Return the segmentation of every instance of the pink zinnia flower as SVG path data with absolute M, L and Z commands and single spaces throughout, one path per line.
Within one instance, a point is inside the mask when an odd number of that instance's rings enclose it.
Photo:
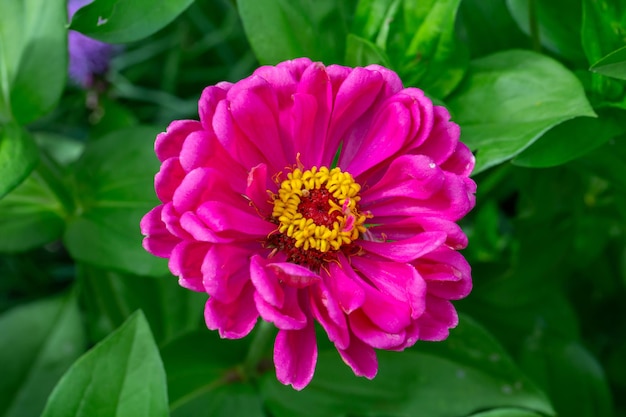
M 443 340 L 459 320 L 450 300 L 464 298 L 471 290 L 470 266 L 456 250 L 464 248 L 468 240 L 456 222 L 474 207 L 475 183 L 468 177 L 474 165 L 474 156 L 459 140 L 459 129 L 445 108 L 433 105 L 420 89 L 403 87 L 396 73 L 375 64 L 361 69 L 334 65 L 327 67 L 303 58 L 257 69 L 250 77 L 233 84 L 223 82 L 205 89 L 199 101 L 200 121 L 175 121 L 156 140 L 155 151 L 163 166 L 155 178 L 156 191 L 161 203 L 141 220 L 145 249 L 157 256 L 169 258 L 169 268 L 183 287 L 209 294 L 205 310 L 206 325 L 225 338 L 240 338 L 251 332 L 259 316 L 279 328 L 274 347 L 274 361 L 278 380 L 300 390 L 312 380 L 317 358 L 315 320 L 323 327 L 344 361 L 358 375 L 373 378 L 378 371 L 375 349 L 402 350 L 415 344 L 417 340 Z

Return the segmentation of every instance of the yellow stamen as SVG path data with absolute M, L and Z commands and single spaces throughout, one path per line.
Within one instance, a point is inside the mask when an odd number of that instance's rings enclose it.
M 281 183 L 277 194 L 273 195 L 273 205 L 272 217 L 278 221 L 278 231 L 295 240 L 294 247 L 304 250 L 314 249 L 322 253 L 339 250 L 342 245 L 350 244 L 366 231 L 365 224 L 367 216 L 358 211 L 360 185 L 354 181 L 352 175 L 337 168 L 330 170 L 326 166 L 314 167 L 308 170 L 294 168 Z

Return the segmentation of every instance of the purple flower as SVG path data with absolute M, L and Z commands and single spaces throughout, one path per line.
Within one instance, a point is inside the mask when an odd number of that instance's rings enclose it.
M 69 74 L 71 79 L 80 86 L 86 89 L 92 87 L 94 83 L 94 76 L 105 74 L 109 67 L 109 62 L 115 54 L 117 48 L 113 45 L 109 44 L 93 39 L 73 30 L 69 30 L 68 37 L 69 63 Z M 94 0 L 68 0 L 68 16 L 70 20 L 77 10 L 92 2 Z
M 456 223 L 475 206 L 475 184 L 469 177 L 475 157 L 459 139 L 460 130 L 443 107 L 436 106 L 417 88 L 403 88 L 396 73 L 377 65 L 357 69 L 334 65 L 327 67 L 303 58 L 257 69 L 252 76 L 233 84 L 223 82 L 205 89 L 199 101 L 200 121 L 175 121 L 156 138 L 155 151 L 163 166 L 155 178 L 155 190 L 162 203 L 145 215 L 141 223 L 145 249 L 154 255 L 169 258 L 170 269 L 184 287 L 210 295 L 205 309 L 206 324 L 226 338 L 240 338 L 251 332 L 259 316 L 279 328 L 273 352 L 278 380 L 301 390 L 312 379 L 317 358 L 315 322 L 321 324 L 343 359 L 357 375 L 373 378 L 378 368 L 375 349 L 402 350 L 421 340 L 443 340 L 457 323 L 458 317 L 450 300 L 464 298 L 471 290 L 470 266 L 458 251 L 467 245 L 467 238 Z

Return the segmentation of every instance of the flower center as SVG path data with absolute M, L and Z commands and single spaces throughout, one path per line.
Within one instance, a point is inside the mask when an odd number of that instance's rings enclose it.
M 269 241 L 272 246 L 286 251 L 291 262 L 319 266 L 323 260 L 334 259 L 333 253 L 350 244 L 366 231 L 364 224 L 368 216 L 361 213 L 358 208 L 360 185 L 354 181 L 352 175 L 337 168 L 329 170 L 326 166 L 303 171 L 297 167 L 287 175 L 287 179 L 281 182 L 278 193 L 273 196 L 273 207 L 272 218 L 278 225 L 278 235 L 271 235 Z

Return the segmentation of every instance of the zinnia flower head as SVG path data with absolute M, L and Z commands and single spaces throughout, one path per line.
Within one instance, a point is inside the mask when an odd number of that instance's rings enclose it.
M 110 61 L 119 49 L 119 47 L 93 39 L 73 30 L 69 30 L 68 35 L 69 68 L 68 70 L 70 79 L 83 88 L 89 88 L 93 86 L 94 82 L 94 76 L 104 74 L 108 71 Z M 68 0 L 68 16 L 70 20 L 79 9 L 93 2 L 93 0 Z
M 242 338 L 252 330 L 259 317 L 278 327 L 273 356 L 278 380 L 301 390 L 313 377 L 317 356 L 315 321 L 321 325 L 343 359 L 357 375 L 373 378 L 378 368 L 375 349 L 402 350 L 415 344 L 417 340 L 443 340 L 457 323 L 457 314 L 450 301 L 464 297 L 471 291 L 470 266 L 457 250 L 465 247 L 468 240 L 456 222 L 474 207 L 475 183 L 468 177 L 474 165 L 474 156 L 459 140 L 460 131 L 445 108 L 433 105 L 420 89 L 403 87 L 396 73 L 377 65 L 360 68 L 322 65 L 303 58 L 257 69 L 250 77 L 233 84 L 223 82 L 205 89 L 199 101 L 199 120 L 174 121 L 156 140 L 155 151 L 163 166 L 155 178 L 156 193 L 163 203 L 146 214 L 141 223 L 145 249 L 157 256 L 169 258 L 169 268 L 183 287 L 209 294 L 205 309 L 206 324 L 225 338 Z

